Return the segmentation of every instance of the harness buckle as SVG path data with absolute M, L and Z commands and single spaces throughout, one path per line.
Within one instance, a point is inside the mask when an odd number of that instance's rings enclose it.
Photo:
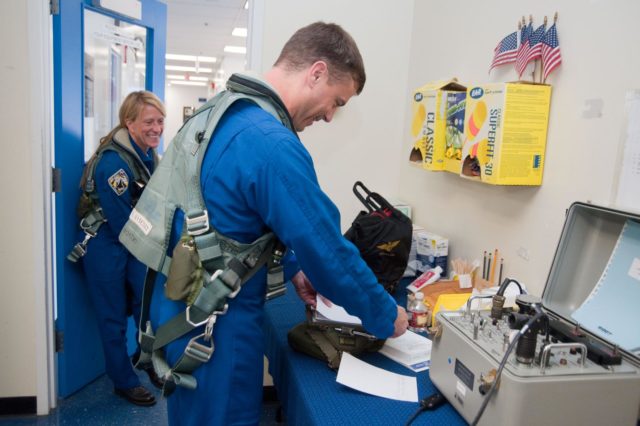
M 239 283 L 227 297 L 232 299 L 235 298 L 241 289 L 241 285 Z M 220 276 L 224 271 L 220 269 L 219 269 L 214 272 L 214 274 L 209 278 L 209 282 L 212 282 Z M 222 280 L 222 284 L 228 287 L 229 287 L 223 279 L 220 279 L 221 282 Z M 225 306 L 224 313 L 226 313 L 226 304 Z
M 227 304 L 229 303 L 225 303 L 222 310 L 218 311 L 215 311 L 211 314 L 214 315 L 224 315 L 227 313 L 229 305 Z
M 227 297 L 232 299 L 235 298 L 240 291 L 241 289 L 241 285 L 238 285 Z
M 98 207 L 95 211 L 81 219 L 79 226 L 86 234 L 90 234 L 93 238 L 97 233 L 97 229 L 102 223 L 107 221 L 104 216 L 102 208 Z
M 87 245 L 89 240 L 97 235 L 97 232 L 90 232 L 87 230 L 85 230 L 85 236 L 83 240 L 75 245 L 67 257 L 68 260 L 75 263 L 81 258 L 84 257 L 87 252 Z
M 202 338 L 206 340 L 205 332 L 201 334 L 191 338 L 185 349 L 184 354 L 202 363 L 208 362 L 212 355 L 214 351 L 214 347 L 213 343 L 209 338 L 209 346 L 199 343 L 198 339 Z
M 198 214 L 197 216 L 190 216 L 189 213 L 185 214 L 185 220 L 188 234 L 192 236 L 202 235 L 210 230 L 208 214 L 207 210 L 203 210 L 202 214 Z
M 186 319 L 187 323 L 188 323 L 195 328 L 205 324 L 209 321 L 210 316 L 201 321 L 196 323 L 191 320 L 190 316 L 190 311 L 193 305 L 188 305 L 185 312 L 186 316 Z

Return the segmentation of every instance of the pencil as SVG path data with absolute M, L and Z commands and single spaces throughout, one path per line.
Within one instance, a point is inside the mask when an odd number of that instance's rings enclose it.
M 485 279 L 486 273 L 487 255 L 486 249 L 483 254 L 483 263 L 482 278 Z
M 485 279 L 488 281 L 489 279 L 491 267 L 491 253 L 489 253 L 488 256 L 487 270 L 487 274 Z
M 498 265 L 498 249 L 495 249 L 493 259 L 493 266 L 490 271 L 490 276 L 489 281 L 493 286 L 495 275 L 495 271 Z
M 500 261 L 499 278 L 498 286 L 499 284 L 500 286 L 502 282 L 503 270 L 503 258 L 501 258 Z

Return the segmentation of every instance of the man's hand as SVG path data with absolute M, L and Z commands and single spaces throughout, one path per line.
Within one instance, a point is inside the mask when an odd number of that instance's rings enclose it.
M 291 280 L 299 297 L 300 297 L 305 304 L 310 305 L 315 308 L 316 306 L 316 298 L 317 292 L 313 287 L 311 283 L 303 272 L 299 271 Z
M 391 337 L 398 337 L 405 333 L 408 326 L 408 319 L 407 314 L 404 308 L 397 306 L 397 315 L 396 319 L 394 323 L 394 333 Z

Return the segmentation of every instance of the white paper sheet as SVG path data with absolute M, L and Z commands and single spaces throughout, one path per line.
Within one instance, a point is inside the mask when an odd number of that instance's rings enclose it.
M 640 210 L 640 191 L 637 190 L 640 183 L 640 90 L 635 90 L 627 93 L 625 101 L 626 123 L 626 134 L 624 137 L 624 143 L 623 154 L 621 158 L 621 168 L 619 172 L 615 203 L 619 208 Z
M 417 382 L 415 377 L 400 375 L 371 365 L 360 360 L 345 352 L 342 356 L 337 377 L 337 382 L 349 387 L 371 395 L 397 400 L 412 402 L 418 402 L 418 395 Z
M 640 333 L 637 326 L 640 322 L 640 310 L 637 305 L 640 300 L 640 273 L 639 269 L 640 261 L 640 224 L 631 220 L 627 220 L 620 235 L 607 265 L 594 289 L 582 305 L 575 310 L 572 316 L 581 326 L 633 353 L 640 356 Z
M 344 323 L 349 324 L 361 324 L 361 321 L 358 317 L 348 314 L 344 308 L 338 305 L 334 304 L 330 307 L 329 307 L 322 301 L 320 296 L 318 295 L 316 299 L 316 311 L 320 314 L 325 318 L 332 321 Z

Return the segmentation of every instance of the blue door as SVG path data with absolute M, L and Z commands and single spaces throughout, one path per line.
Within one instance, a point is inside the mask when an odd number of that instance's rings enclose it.
M 62 348 L 57 357 L 59 395 L 64 398 L 81 388 L 104 372 L 104 361 L 96 321 L 89 299 L 81 266 L 67 261 L 66 256 L 78 240 L 78 219 L 75 212 L 80 193 L 79 182 L 84 163 L 99 141 L 118 121 L 118 109 L 126 94 L 132 91 L 144 89 L 152 91 L 162 99 L 164 98 L 164 73 L 166 37 L 166 5 L 158 0 L 125 0 L 118 3 L 126 8 L 115 11 L 102 8 L 99 0 L 60 0 L 58 11 L 53 15 L 54 83 L 54 162 L 61 175 L 59 190 L 55 195 L 56 307 L 56 329 L 62 337 Z

